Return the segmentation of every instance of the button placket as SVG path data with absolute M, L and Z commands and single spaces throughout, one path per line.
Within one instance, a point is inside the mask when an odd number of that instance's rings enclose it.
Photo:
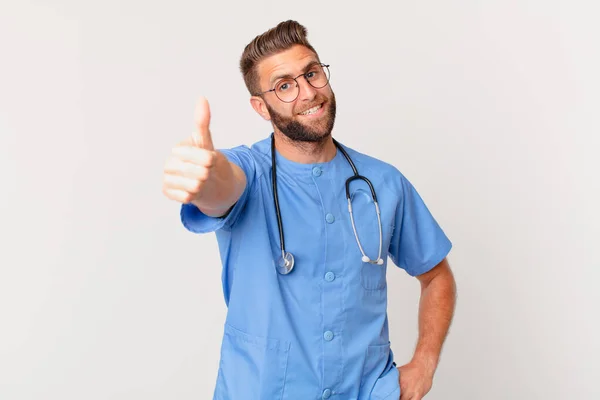
M 322 335 L 324 371 L 322 396 L 325 400 L 334 394 L 333 388 L 341 379 L 343 371 L 343 360 L 342 355 L 343 337 L 336 338 L 334 331 L 343 332 L 343 319 L 340 313 L 343 308 L 342 296 L 344 295 L 341 270 L 342 272 L 344 264 L 344 257 L 340 257 L 339 253 L 344 247 L 343 227 L 335 217 L 341 215 L 341 211 L 338 205 L 337 190 L 332 190 L 332 186 L 337 180 L 325 173 L 331 168 L 333 174 L 335 174 L 335 165 L 327 165 L 328 170 L 323 170 L 322 166 L 313 166 L 312 170 L 313 180 L 321 196 L 323 210 L 324 228 L 326 232 L 327 250 L 322 278 L 326 282 L 322 287 L 323 296 L 322 301 L 326 306 L 323 310 Z

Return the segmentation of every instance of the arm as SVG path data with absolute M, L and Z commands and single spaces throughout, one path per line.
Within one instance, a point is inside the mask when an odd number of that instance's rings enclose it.
M 410 363 L 399 368 L 401 380 L 401 400 L 408 399 L 420 400 L 431 388 L 434 374 L 438 365 L 443 344 L 446 337 L 453 317 L 456 299 L 456 284 L 446 258 L 435 267 L 429 271 L 416 277 L 421 283 L 421 295 L 419 309 L 419 335 L 414 355 Z
M 190 202 L 200 209 L 204 214 L 214 217 L 220 217 L 226 214 L 239 199 L 243 192 L 246 186 L 246 177 L 244 172 L 239 166 L 229 161 L 221 152 L 215 151 L 215 163 L 210 180 L 206 182 L 206 187 L 202 189 L 202 194 Z
M 428 272 L 417 277 L 421 284 L 421 295 L 419 311 L 419 337 L 414 355 L 413 361 L 426 365 L 433 375 L 437 367 L 442 347 L 449 329 L 455 308 L 456 294 L 455 281 L 446 258 L 434 268 Z

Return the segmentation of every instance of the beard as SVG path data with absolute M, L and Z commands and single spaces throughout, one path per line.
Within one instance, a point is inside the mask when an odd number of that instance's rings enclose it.
M 325 100 L 327 100 L 323 107 L 325 107 L 324 114 L 322 118 L 309 124 L 305 124 L 295 119 L 298 114 L 294 112 L 294 116 L 288 117 L 277 112 L 273 109 L 265 102 L 267 108 L 269 112 L 273 125 L 286 136 L 291 140 L 297 142 L 307 142 L 311 143 L 322 142 L 331 134 L 334 125 L 336 113 L 336 103 L 335 96 L 332 92 L 331 98 L 328 100 L 324 98 L 317 99 L 317 103 L 321 103 Z

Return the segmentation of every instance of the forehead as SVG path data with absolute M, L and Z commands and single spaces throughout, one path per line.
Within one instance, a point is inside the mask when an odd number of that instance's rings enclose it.
M 312 62 L 318 62 L 317 55 L 305 46 L 297 45 L 289 49 L 271 56 L 263 60 L 258 65 L 257 70 L 261 83 L 267 83 L 277 76 L 287 74 L 295 76 L 303 73 L 306 65 Z

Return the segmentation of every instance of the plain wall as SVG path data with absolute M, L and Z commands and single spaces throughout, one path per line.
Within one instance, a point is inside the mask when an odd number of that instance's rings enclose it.
M 1 1 L 0 9 L 0 400 L 210 399 L 214 388 L 225 309 L 218 268 L 205 268 L 220 262 L 215 236 L 190 234 L 179 222 L 179 205 L 162 196 L 162 168 L 172 146 L 193 132 L 193 105 L 201 94 L 211 102 L 213 142 L 220 148 L 253 143 L 269 135 L 272 127 L 254 112 L 237 66 L 241 52 L 250 39 L 288 18 L 303 23 L 322 60 L 331 65 L 331 83 L 339 104 L 334 136 L 343 143 L 397 166 L 413 183 L 455 246 L 448 257 L 457 280 L 459 296 L 456 313 L 428 399 L 599 399 L 599 252 L 599 118 L 598 8 L 593 2 L 539 1 L 300 2 L 88 1 Z M 418 282 L 390 264 L 388 276 L 392 346 L 399 364 L 409 361 L 417 338 Z

